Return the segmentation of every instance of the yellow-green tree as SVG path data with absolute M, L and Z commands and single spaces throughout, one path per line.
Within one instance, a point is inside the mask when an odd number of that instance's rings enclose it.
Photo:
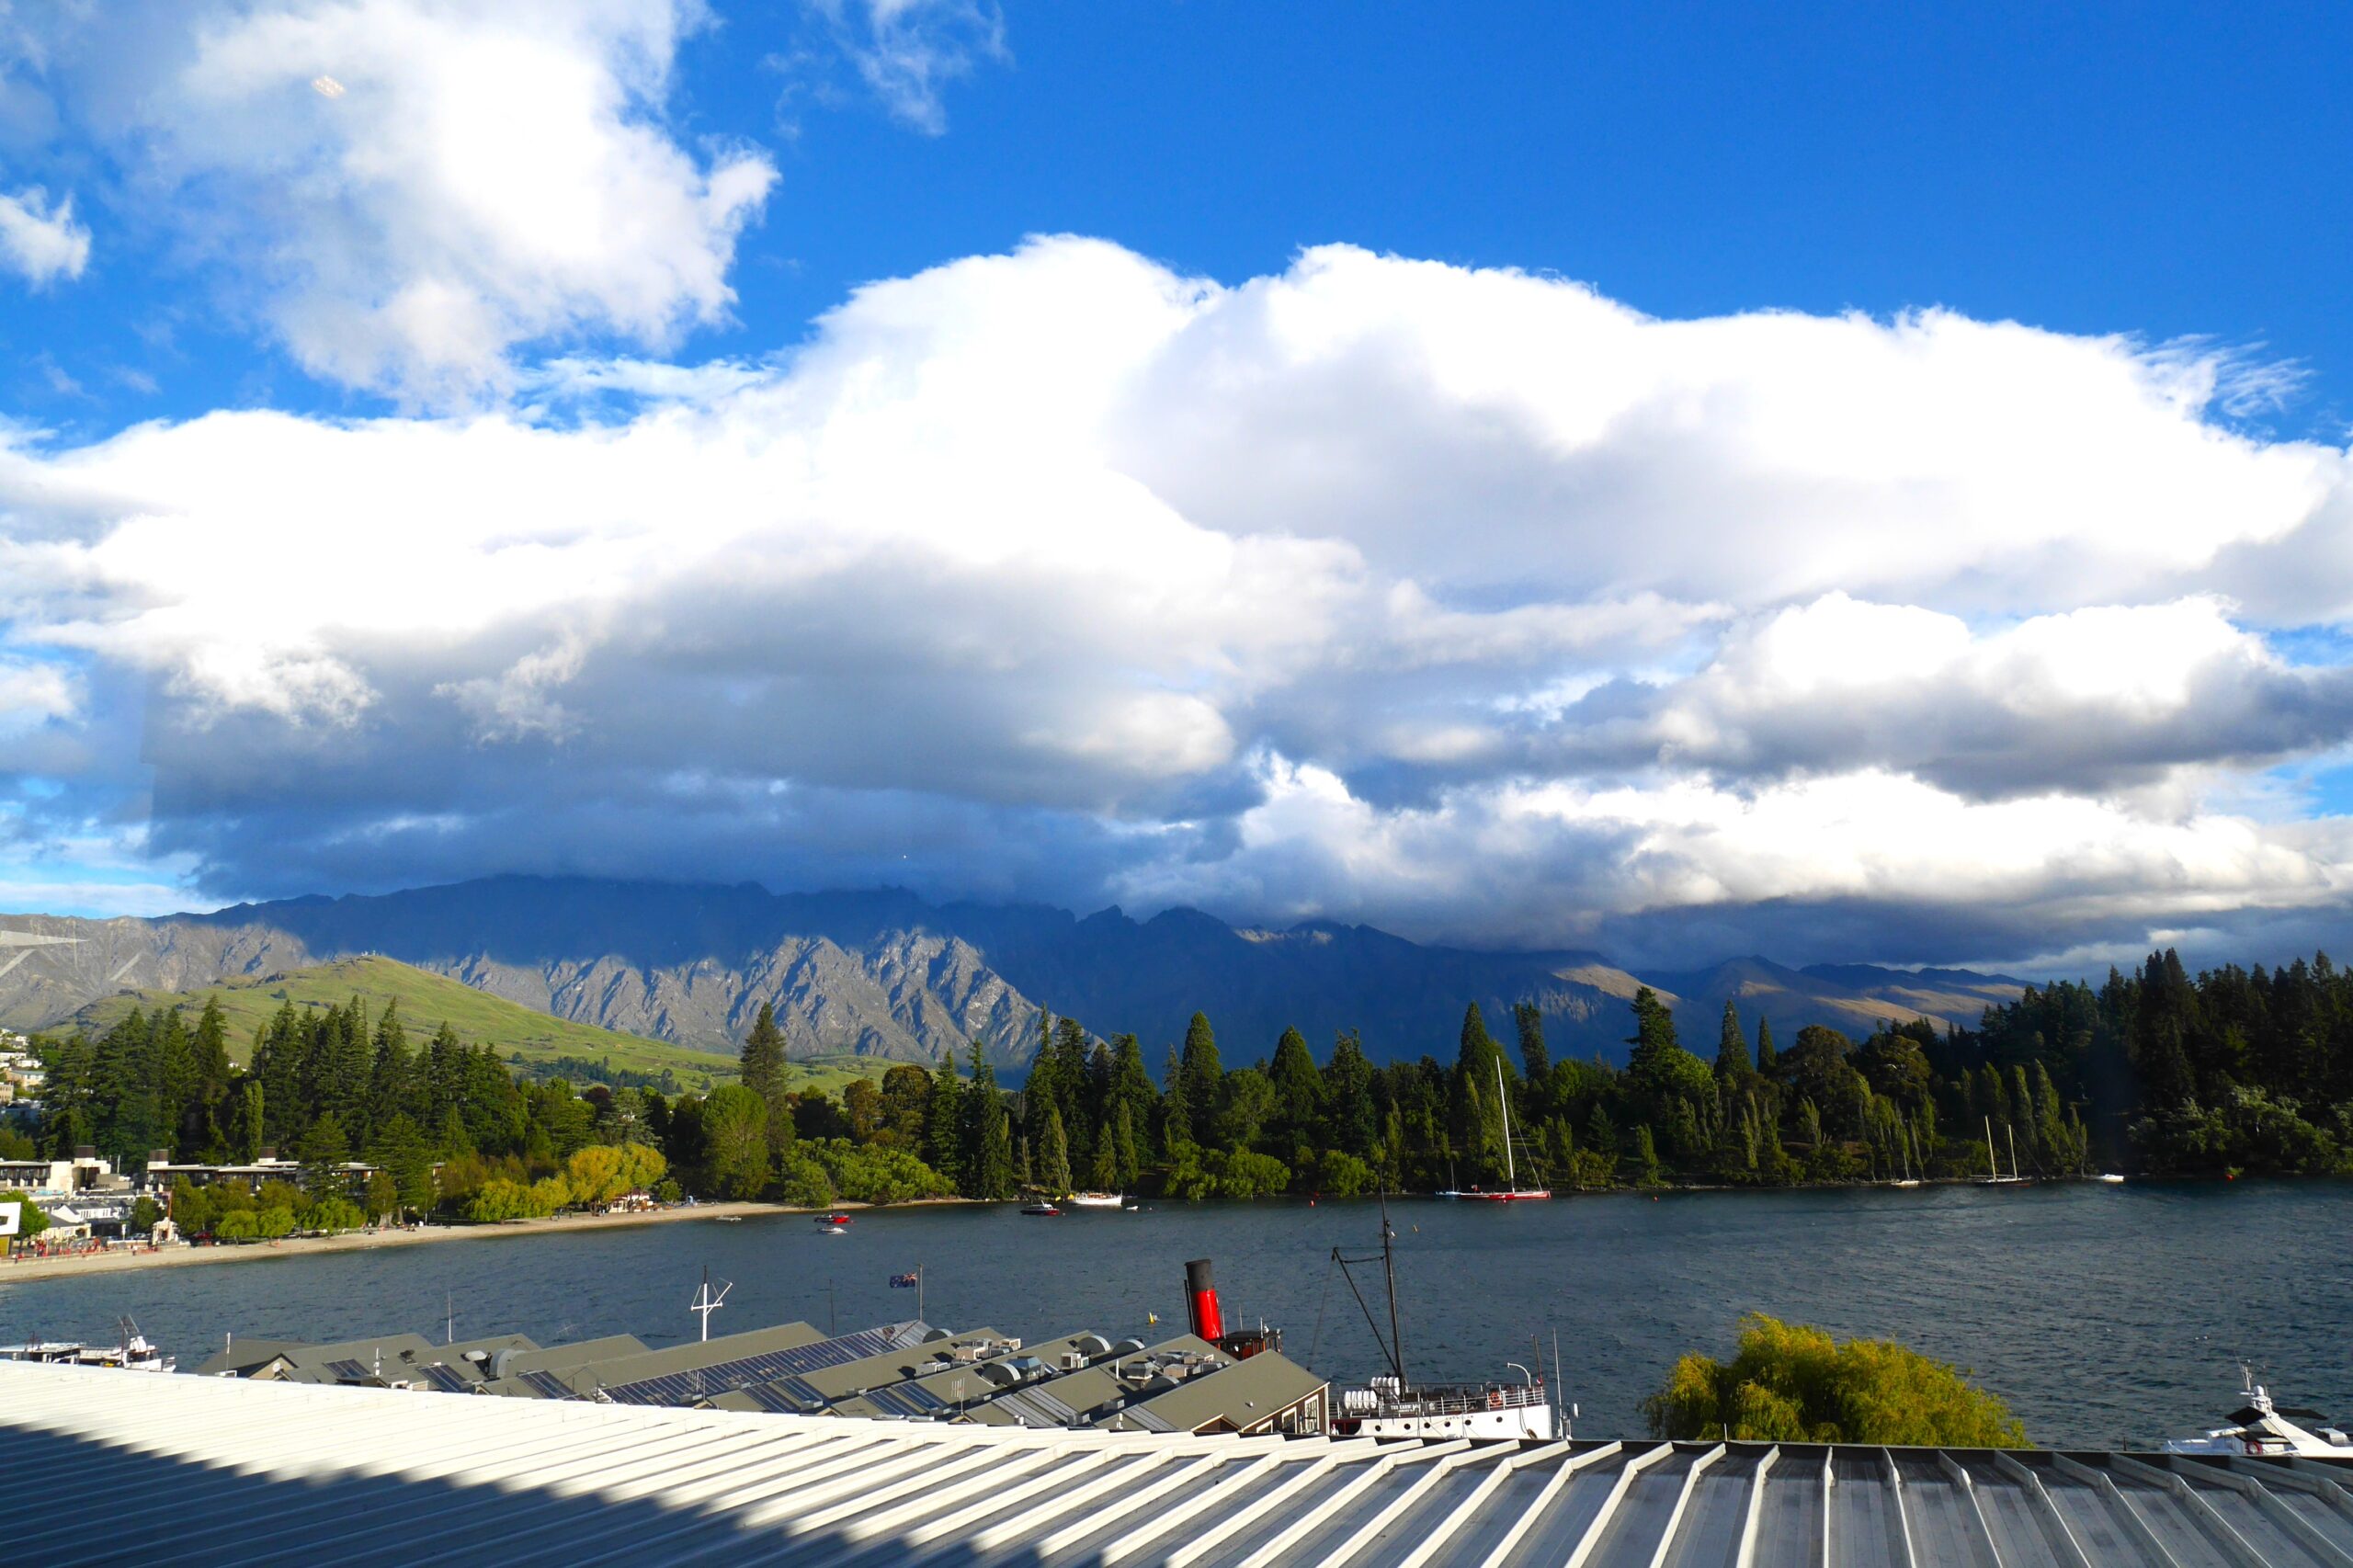
M 575 1152 L 568 1162 L 564 1173 L 572 1196 L 585 1206 L 608 1203 L 629 1188 L 620 1182 L 622 1156 L 619 1147 L 603 1145 L 586 1145 Z
M 1828 1442 L 1992 1448 L 2028 1448 L 2024 1428 L 1998 1396 L 1969 1385 L 1961 1370 L 1885 1339 L 1836 1340 L 1824 1330 L 1752 1312 L 1740 1321 L 1737 1352 L 1728 1363 L 1694 1352 L 1679 1358 L 1665 1384 L 1643 1406 L 1654 1436 L 1681 1439 Z

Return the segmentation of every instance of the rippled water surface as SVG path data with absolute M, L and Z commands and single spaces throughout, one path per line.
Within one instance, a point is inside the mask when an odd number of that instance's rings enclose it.
M 2243 1357 L 2288 1401 L 2353 1418 L 2353 1186 L 2247 1183 L 1592 1197 L 1511 1206 L 1394 1203 L 1409 1369 L 1422 1376 L 1484 1378 L 1553 1344 L 1585 1436 L 1639 1432 L 1638 1402 L 1685 1348 L 1726 1349 L 1733 1318 L 1753 1308 L 1853 1335 L 1890 1335 L 1966 1368 L 2012 1403 L 2039 1444 L 2108 1447 L 2213 1426 L 2232 1405 Z M 1115 1336 L 1182 1323 L 1182 1260 L 1212 1256 L 1230 1320 L 1280 1324 L 1290 1354 L 1336 1378 L 1370 1373 L 1377 1354 L 1357 1306 L 1326 1261 L 1333 1246 L 1378 1250 L 1371 1203 L 1161 1206 L 1142 1213 L 1022 1217 L 1009 1208 L 962 1207 L 863 1213 L 845 1236 L 823 1236 L 801 1215 L 538 1235 L 12 1284 L 0 1273 L 0 1339 L 33 1329 L 96 1338 L 123 1312 L 191 1367 L 230 1331 L 320 1341 L 408 1328 L 440 1337 L 446 1296 L 461 1335 L 519 1330 L 543 1341 L 628 1331 L 657 1345 L 695 1332 L 686 1303 L 705 1267 L 735 1284 L 717 1332 L 797 1318 L 847 1328 L 914 1313 L 914 1293 L 887 1289 L 888 1275 L 923 1265 L 929 1320 L 1038 1337 L 1091 1329 Z

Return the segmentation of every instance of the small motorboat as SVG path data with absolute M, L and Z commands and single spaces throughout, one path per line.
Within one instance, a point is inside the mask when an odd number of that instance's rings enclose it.
M 2243 1370 L 2242 1407 L 2230 1415 L 2231 1426 L 2211 1429 L 2196 1437 L 2168 1440 L 2162 1445 L 2163 1453 L 2194 1455 L 2288 1455 L 2341 1460 L 2353 1455 L 2353 1439 L 2340 1425 L 2327 1425 L 2318 1410 L 2277 1406 L 2263 1386 L 2252 1383 L 2251 1371 Z
M 2117 1173 L 2099 1173 L 2093 1179 L 2101 1184 L 2121 1185 L 2127 1179 L 2123 1175 Z
M 1046 1217 L 1061 1217 L 1063 1211 L 1051 1201 L 1040 1201 L 1024 1206 L 1020 1211 L 1024 1215 Z
M 176 1358 L 166 1355 L 143 1336 L 131 1318 L 119 1319 L 119 1344 L 110 1346 L 74 1342 L 34 1340 L 17 1346 L 0 1346 L 0 1359 L 166 1373 L 176 1370 Z
M 846 1213 L 822 1213 L 813 1217 L 820 1227 L 845 1227 L 852 1222 L 852 1216 Z
M 1077 1208 L 1116 1210 L 1125 1207 L 1124 1194 L 1088 1191 L 1073 1194 L 1066 1201 Z

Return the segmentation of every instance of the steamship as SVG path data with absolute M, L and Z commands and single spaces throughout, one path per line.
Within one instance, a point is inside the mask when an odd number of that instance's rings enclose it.
M 1336 1245 L 1331 1252 L 1332 1264 L 1346 1277 L 1390 1369 L 1360 1387 L 1344 1387 L 1335 1391 L 1333 1429 L 1336 1436 L 1383 1438 L 1458 1438 L 1477 1441 L 1546 1441 L 1568 1435 L 1568 1426 L 1540 1373 L 1520 1367 L 1520 1382 L 1428 1383 L 1415 1381 L 1406 1373 L 1393 1271 L 1393 1232 L 1384 1201 L 1381 1208 L 1381 1264 L 1388 1304 L 1388 1334 L 1384 1336 L 1348 1269 L 1353 1265 L 1370 1265 L 1375 1258 L 1347 1258 Z

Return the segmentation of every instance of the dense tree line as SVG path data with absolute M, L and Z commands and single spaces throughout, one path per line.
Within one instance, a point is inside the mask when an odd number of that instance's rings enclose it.
M 2353 1146 L 2353 979 L 2323 956 L 2274 970 L 2227 968 L 2190 977 L 2169 950 L 2099 985 L 2033 987 L 1966 1029 L 1886 1023 L 1859 1040 L 1821 1025 L 1800 1028 L 1785 1045 L 1725 1005 L 1710 1057 L 1691 1050 L 1667 1005 L 1647 989 L 1631 998 L 1626 1065 L 1551 1057 L 1536 1006 L 1513 1009 L 1508 1049 L 1471 1006 L 1449 1061 L 1431 1053 L 1375 1065 L 1354 1032 L 1341 1032 L 1320 1059 L 1294 1028 L 1247 1065 L 1227 1068 L 1210 1020 L 1198 1014 L 1154 1076 L 1136 1036 L 1095 1037 L 1076 1018 L 1044 1017 L 1026 1082 L 1006 1087 L 976 1042 L 957 1060 L 898 1064 L 833 1095 L 790 1087 L 785 1036 L 765 1006 L 743 1042 L 739 1080 L 698 1096 L 642 1085 L 520 1081 L 492 1047 L 466 1045 L 446 1028 L 413 1050 L 394 1008 L 283 1009 L 256 1034 L 247 1068 L 232 1066 L 220 1011 L 209 1004 L 192 1028 L 174 1010 L 131 1015 L 101 1036 L 40 1042 L 51 1074 L 42 1122 L 30 1141 L 57 1153 L 87 1142 L 134 1165 L 158 1148 L 185 1159 L 248 1159 L 273 1146 L 317 1169 L 362 1153 L 380 1166 L 398 1210 L 524 1211 L 547 1204 L 582 1148 L 639 1146 L 665 1163 L 665 1191 L 816 1203 L 1099 1189 L 1188 1199 L 1495 1186 L 1506 1177 L 1506 1104 L 1518 1176 L 1562 1188 L 1682 1183 L 1756 1185 L 1983 1174 L 1996 1165 L 2050 1176 L 2117 1166 L 2155 1174 L 2344 1171 Z

